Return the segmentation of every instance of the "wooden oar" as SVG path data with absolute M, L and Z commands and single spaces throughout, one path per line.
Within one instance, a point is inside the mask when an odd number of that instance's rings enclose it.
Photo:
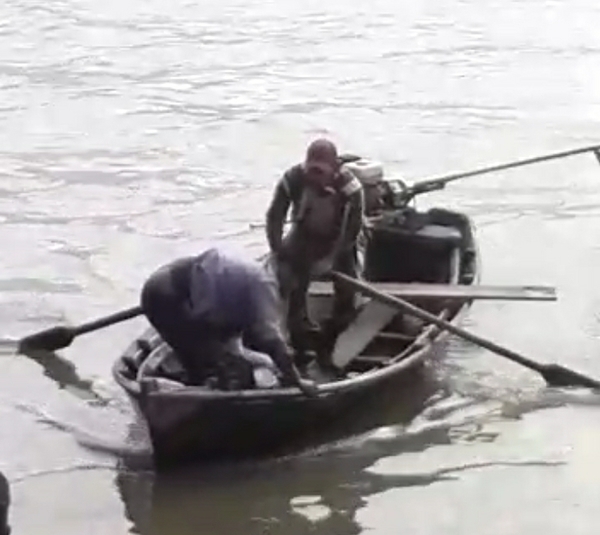
M 384 282 L 382 283 L 371 283 L 373 287 L 384 293 L 405 299 L 435 299 L 468 300 L 508 300 L 531 301 L 557 301 L 556 289 L 554 287 L 529 285 L 521 286 L 504 286 L 461 284 L 409 283 L 394 283 Z M 333 295 L 333 283 L 324 281 L 313 281 L 309 288 L 309 294 L 316 297 Z
M 76 337 L 80 335 L 98 330 L 135 317 L 142 314 L 142 310 L 140 306 L 137 306 L 91 321 L 75 327 L 63 326 L 56 326 L 27 336 L 19 341 L 18 348 L 18 353 L 34 350 L 45 350 L 52 351 L 69 346 Z
M 539 373 L 550 386 L 579 386 L 600 389 L 600 382 L 579 373 L 557 364 L 542 364 L 527 358 L 515 352 L 462 329 L 427 312 L 399 298 L 380 292 L 368 284 L 338 272 L 333 271 L 331 276 L 352 287 L 356 290 L 379 301 L 437 326 L 464 339 L 487 349 Z

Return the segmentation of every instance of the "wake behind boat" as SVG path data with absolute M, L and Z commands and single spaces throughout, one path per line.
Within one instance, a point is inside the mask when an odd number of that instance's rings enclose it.
M 278 449 L 303 435 L 328 426 L 337 419 L 360 409 L 367 399 L 378 395 L 386 385 L 392 384 L 420 365 L 439 348 L 447 337 L 437 326 L 424 323 L 374 301 L 363 299 L 353 320 L 339 336 L 333 351 L 333 360 L 343 373 L 331 374 L 312 362 L 303 373 L 320 384 L 317 398 L 308 398 L 297 388 L 272 388 L 231 391 L 218 390 L 207 385 L 195 386 L 186 385 L 175 355 L 153 329 L 149 329 L 129 346 L 113 367 L 114 378 L 124 389 L 148 424 L 157 466 L 166 466 L 190 460 L 232 456 L 261 455 Z M 414 193 L 400 181 L 387 181 L 384 185 L 385 208 L 369 215 L 363 251 L 363 280 L 384 284 L 391 293 L 407 299 L 442 319 L 455 322 L 472 301 L 472 295 L 466 290 L 477 278 L 477 258 L 471 222 L 464 214 L 442 209 L 420 211 L 407 205 Z M 318 322 L 327 319 L 334 295 L 330 283 L 319 281 L 312 284 L 309 293 L 309 308 L 312 318 Z

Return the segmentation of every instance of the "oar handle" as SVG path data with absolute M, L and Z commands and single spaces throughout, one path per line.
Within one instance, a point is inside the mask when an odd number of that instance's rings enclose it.
M 142 310 L 140 306 L 135 306 L 128 309 L 123 310 L 108 316 L 103 317 L 78 326 L 73 328 L 73 334 L 76 336 L 90 332 L 133 318 L 142 314 Z
M 412 315 L 472 342 L 524 366 L 541 373 L 545 372 L 545 365 L 533 361 L 517 353 L 462 329 L 401 299 L 378 291 L 370 285 L 357 280 L 342 273 L 334 271 L 332 276 L 352 287 L 364 294 L 392 307 L 408 312 Z

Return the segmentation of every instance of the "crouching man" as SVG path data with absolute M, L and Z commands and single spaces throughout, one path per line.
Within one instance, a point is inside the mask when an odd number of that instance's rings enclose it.
M 280 326 L 280 312 L 281 304 L 279 288 L 276 278 L 257 262 L 213 246 L 196 256 L 181 258 L 160 268 L 149 277 L 141 291 L 141 306 L 149 322 L 172 348 L 182 363 L 192 384 L 202 384 L 207 378 L 217 375 L 221 388 L 230 389 L 250 388 L 254 385 L 253 368 L 266 366 L 265 359 L 271 358 L 282 386 L 298 386 L 306 395 L 314 395 L 318 391 L 314 383 L 301 377 L 293 362 L 292 356 Z M 244 345 L 252 350 L 247 352 Z

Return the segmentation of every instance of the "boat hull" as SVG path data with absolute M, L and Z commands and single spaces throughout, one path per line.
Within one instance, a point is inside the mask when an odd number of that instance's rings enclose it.
M 279 455 L 316 445 L 324 441 L 337 439 L 354 432 L 361 432 L 376 424 L 379 417 L 375 411 L 385 409 L 385 403 L 375 403 L 393 394 L 396 402 L 402 403 L 407 421 L 418 413 L 428 389 L 423 379 L 422 364 L 435 353 L 443 349 L 445 336 L 441 335 L 435 344 L 414 354 L 395 369 L 386 370 L 379 376 L 373 376 L 363 385 L 350 384 L 344 389 L 323 393 L 316 399 L 308 399 L 294 390 L 279 398 L 267 397 L 218 399 L 212 396 L 203 399 L 202 393 L 190 390 L 183 392 L 147 391 L 143 396 L 132 396 L 132 400 L 148 423 L 153 446 L 154 461 L 158 467 L 167 467 L 190 461 Z

